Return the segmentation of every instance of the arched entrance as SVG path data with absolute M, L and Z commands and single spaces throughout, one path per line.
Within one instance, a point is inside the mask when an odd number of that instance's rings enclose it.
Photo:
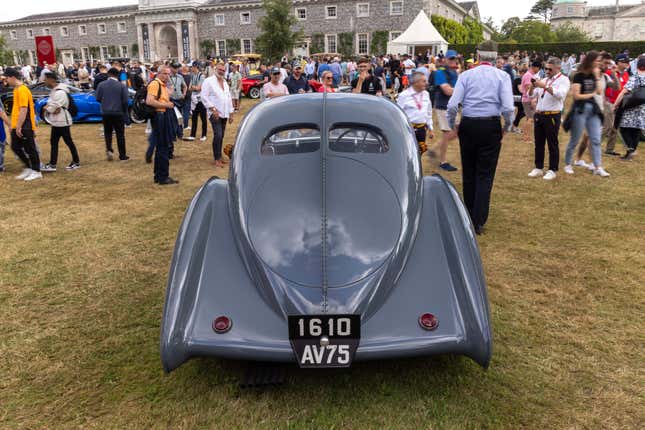
M 171 25 L 165 25 L 159 29 L 158 39 L 158 53 L 161 58 L 178 58 L 178 54 L 177 35 L 176 29 Z

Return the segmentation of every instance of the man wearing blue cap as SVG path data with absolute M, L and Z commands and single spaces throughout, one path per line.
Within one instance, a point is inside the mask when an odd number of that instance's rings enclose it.
M 439 167 L 443 170 L 451 172 L 458 170 L 447 161 L 447 150 L 449 141 L 457 137 L 448 123 L 447 116 L 447 109 L 448 103 L 458 79 L 457 51 L 453 50 L 448 50 L 445 55 L 444 64 L 437 69 L 434 73 L 434 89 L 435 93 L 434 102 L 435 113 L 442 133 L 441 140 L 439 143 L 439 159 L 440 163 Z

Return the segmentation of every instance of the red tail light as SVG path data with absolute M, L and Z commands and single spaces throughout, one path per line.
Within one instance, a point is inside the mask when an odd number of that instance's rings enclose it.
M 418 321 L 420 326 L 424 329 L 427 330 L 433 330 L 437 328 L 439 324 L 438 320 L 433 314 L 429 313 L 425 313 L 420 316 Z
M 215 332 L 219 334 L 224 333 L 230 330 L 232 323 L 231 319 L 226 316 L 219 316 L 213 320 L 212 327 Z

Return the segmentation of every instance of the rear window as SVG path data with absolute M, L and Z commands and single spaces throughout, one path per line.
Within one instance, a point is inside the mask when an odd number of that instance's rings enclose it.
M 336 126 L 330 130 L 329 139 L 330 150 L 338 152 L 355 153 L 384 153 L 389 150 L 389 146 L 386 140 L 378 130 L 367 127 L 357 126 Z
M 290 154 L 307 153 L 319 150 L 321 138 L 320 133 L 316 125 L 297 125 L 278 129 L 273 131 L 270 135 L 265 138 L 261 146 L 261 151 L 262 155 L 272 156 Z

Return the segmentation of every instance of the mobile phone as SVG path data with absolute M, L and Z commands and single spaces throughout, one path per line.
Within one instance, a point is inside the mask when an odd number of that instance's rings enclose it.
M 531 84 L 535 84 L 536 80 L 537 79 L 531 78 Z

